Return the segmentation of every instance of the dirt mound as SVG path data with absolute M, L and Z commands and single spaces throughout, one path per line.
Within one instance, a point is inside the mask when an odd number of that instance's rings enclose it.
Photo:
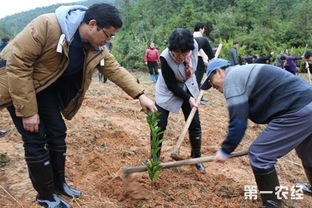
M 103 84 L 94 79 L 82 107 L 73 120 L 66 122 L 68 127 L 68 152 L 66 177 L 69 184 L 81 190 L 84 194 L 79 199 L 73 200 L 66 198 L 75 208 L 121 208 L 125 207 L 176 208 L 186 207 L 197 208 L 213 208 L 217 207 L 230 208 L 251 208 L 260 206 L 260 200 L 250 200 L 244 198 L 244 185 L 256 185 L 246 156 L 229 160 L 225 164 L 205 163 L 207 174 L 200 174 L 193 166 L 186 166 L 162 170 L 159 177 L 155 183 L 151 182 L 146 173 L 136 173 L 126 179 L 122 178 L 121 168 L 127 166 L 139 166 L 149 155 L 149 131 L 145 116 L 141 110 L 138 101 L 132 99 L 116 86 L 110 82 Z M 27 207 L 38 207 L 34 202 L 35 194 L 28 176 L 21 139 L 14 128 L 7 112 L 3 110 L 0 114 L 0 129 L 10 129 L 10 133 L 0 139 L 0 207 L 6 208 Z M 202 149 L 203 155 L 213 155 L 219 147 L 226 133 L 228 118 L 226 106 L 223 96 L 215 90 L 211 90 L 204 96 L 210 100 L 207 105 L 201 106 L 200 113 L 203 132 L 203 139 Z M 291 152 L 288 156 L 281 159 L 277 165 L 281 184 L 290 187 L 295 182 L 306 181 L 300 162 L 295 153 Z M 161 161 L 171 161 L 170 153 L 176 142 L 176 138 L 184 126 L 184 119 L 182 113 L 170 115 L 161 157 Z M 246 149 L 255 137 L 264 127 L 255 125 L 250 122 L 248 130 L 238 150 Z M 148 74 L 134 73 L 145 87 L 148 96 L 152 98 L 155 85 L 148 79 Z M 312 207 L 312 197 L 304 196 L 304 200 L 292 200 L 286 201 L 289 207 L 303 208 Z M 183 157 L 188 158 L 190 154 L 190 144 L 186 138 L 180 150 Z

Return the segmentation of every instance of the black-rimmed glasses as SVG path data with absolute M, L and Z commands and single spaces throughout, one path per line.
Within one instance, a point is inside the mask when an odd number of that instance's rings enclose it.
M 114 34 L 110 35 L 109 35 L 105 32 L 103 28 L 99 28 L 98 26 L 98 29 L 102 30 L 104 34 L 108 40 L 112 39 L 114 36 Z

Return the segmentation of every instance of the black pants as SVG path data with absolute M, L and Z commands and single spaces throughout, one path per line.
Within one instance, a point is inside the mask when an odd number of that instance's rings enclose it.
M 160 74 L 158 72 L 158 67 L 157 62 L 148 62 L 148 65 L 147 63 L 150 75 L 156 74 L 156 75 Z
M 197 110 L 192 121 L 188 129 L 189 133 L 189 137 L 191 145 L 192 150 L 191 153 L 191 157 L 195 158 L 201 156 L 201 126 L 200 122 L 199 113 Z M 165 132 L 166 128 L 168 121 L 169 111 L 166 110 L 162 108 L 156 104 L 157 109 L 160 114 L 158 118 L 159 118 L 158 126 Z M 181 107 L 184 115 L 186 121 L 192 109 L 188 101 L 184 101 Z M 162 138 L 163 136 L 164 135 L 159 136 Z
M 168 121 L 168 117 L 170 112 L 162 108 L 156 104 L 159 114 L 160 112 L 158 125 L 164 132 L 166 129 L 166 128 Z M 189 127 L 189 131 L 201 131 L 201 127 L 199 115 L 199 114 L 197 110 L 192 121 Z M 192 109 L 188 101 L 186 101 L 182 104 L 182 108 L 181 106 L 184 116 L 184 117 L 186 121 Z
M 206 71 L 206 66 L 204 64 L 202 57 L 198 57 L 198 62 L 195 74 L 196 75 L 196 79 L 199 87 L 200 89 L 202 79 L 204 74 Z
M 64 121 L 60 112 L 62 103 L 60 103 L 59 95 L 54 84 L 36 95 L 38 108 L 38 113 L 40 118 L 39 131 L 34 133 L 27 131 L 23 127 L 22 118 L 16 116 L 15 111 L 15 107 L 11 106 L 7 108 L 18 131 L 21 135 L 24 143 L 25 155 L 27 157 L 37 157 L 47 154 L 46 145 L 55 146 L 62 146 L 66 145 L 65 139 L 66 135 L 66 126 Z

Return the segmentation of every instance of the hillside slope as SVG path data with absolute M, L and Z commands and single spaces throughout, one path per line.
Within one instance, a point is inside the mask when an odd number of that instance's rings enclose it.
M 95 77 L 90 88 L 82 107 L 73 120 L 67 121 L 68 129 L 68 141 L 67 181 L 83 192 L 82 197 L 73 201 L 66 199 L 76 208 L 121 208 L 126 207 L 163 208 L 213 208 L 217 207 L 228 208 L 257 208 L 260 204 L 260 200 L 253 201 L 248 199 L 244 199 L 244 185 L 256 185 L 246 156 L 229 160 L 225 164 L 205 163 L 207 174 L 201 174 L 192 166 L 186 166 L 163 170 L 155 184 L 151 183 L 146 173 L 138 173 L 133 175 L 127 180 L 122 180 L 121 167 L 142 165 L 142 161 L 149 157 L 149 131 L 144 114 L 140 109 L 139 103 L 128 96 L 115 85 L 110 82 L 101 85 Z M 0 207 L 4 208 L 31 207 L 39 207 L 34 202 L 35 194 L 28 176 L 26 165 L 24 159 L 21 139 L 14 128 L 7 112 L 4 110 L 0 112 L 0 129 L 11 129 L 8 135 L 0 139 Z M 215 90 L 210 90 L 205 96 L 210 100 L 206 106 L 199 106 L 203 132 L 203 155 L 213 155 L 218 148 L 226 133 L 227 123 L 227 111 L 223 96 Z M 279 161 L 277 167 L 281 184 L 290 187 L 297 181 L 306 181 L 300 162 L 292 151 L 289 155 Z M 182 113 L 177 115 L 171 115 L 166 133 L 161 160 L 166 161 L 171 160 L 170 153 L 184 124 Z M 252 140 L 261 130 L 263 126 L 256 126 L 250 122 L 248 131 L 238 150 L 247 149 Z M 290 200 L 286 201 L 289 207 L 300 208 L 312 207 L 312 197 L 304 195 L 304 200 Z M 154 84 L 150 82 L 147 74 L 135 73 L 145 87 L 149 96 L 153 97 Z M 190 151 L 189 143 L 186 138 L 180 151 L 185 158 L 189 157 Z

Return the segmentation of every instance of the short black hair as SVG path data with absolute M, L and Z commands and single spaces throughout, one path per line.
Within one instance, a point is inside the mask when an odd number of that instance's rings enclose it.
M 89 21 L 93 19 L 97 21 L 97 26 L 101 28 L 108 28 L 112 26 L 113 27 L 117 29 L 121 28 L 122 26 L 122 21 L 120 13 L 117 9 L 117 8 L 109 4 L 105 3 L 97 3 L 90 6 L 85 13 L 85 15 L 83 21 L 85 23 L 89 23 Z
M 312 55 L 312 50 L 307 50 L 309 51 L 306 51 L 304 55 L 305 59 L 307 59 L 311 57 Z
M 205 26 L 202 22 L 198 22 L 196 23 L 195 23 L 194 27 L 194 31 L 199 31 L 199 30 L 204 28 Z
M 173 31 L 169 38 L 169 45 L 168 47 L 170 51 L 177 51 L 186 52 L 190 51 L 194 49 L 194 41 L 192 33 L 187 29 L 183 28 L 178 28 Z
M 233 42 L 233 45 L 239 44 L 239 42 L 235 42 L 237 41 Z

